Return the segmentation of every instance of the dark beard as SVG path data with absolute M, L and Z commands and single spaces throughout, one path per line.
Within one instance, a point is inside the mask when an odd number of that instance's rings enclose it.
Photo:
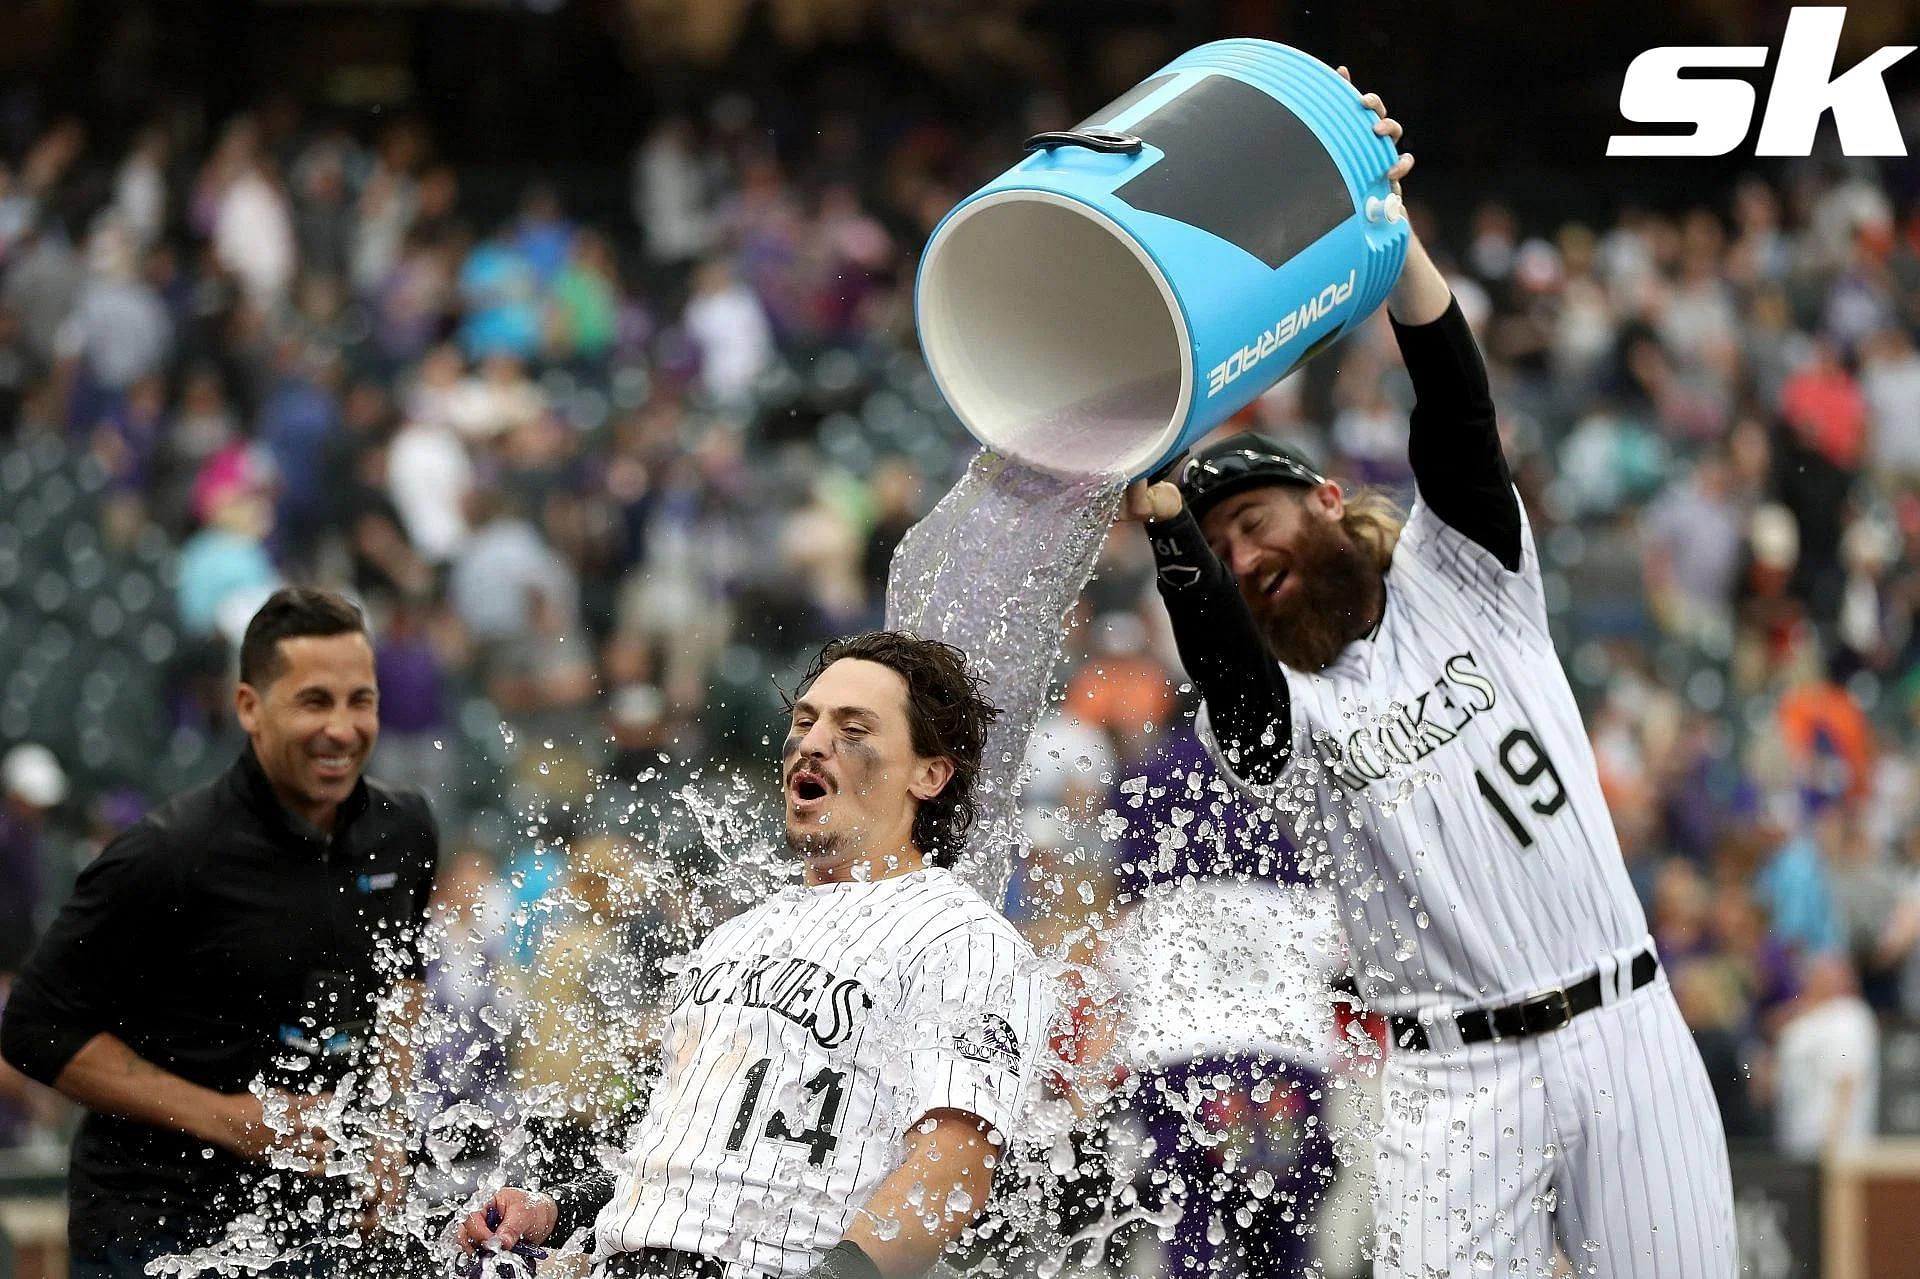
M 1253 604 L 1253 611 L 1271 653 L 1289 668 L 1313 674 L 1331 665 L 1349 643 L 1365 634 L 1372 625 L 1375 607 L 1383 588 L 1381 578 L 1365 550 L 1336 525 L 1310 519 L 1294 553 L 1290 575 L 1291 588 L 1280 601 L 1262 599 Z
M 789 823 L 784 831 L 788 850 L 802 857 L 819 857 L 836 855 L 839 851 L 843 836 L 838 832 L 823 832 L 816 828 L 806 827 L 797 830 Z

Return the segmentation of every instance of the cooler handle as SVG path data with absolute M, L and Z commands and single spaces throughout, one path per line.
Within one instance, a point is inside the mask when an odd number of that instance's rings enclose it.
M 1023 145 L 1023 151 L 1050 150 L 1063 146 L 1076 146 L 1102 153 L 1113 154 L 1137 154 L 1144 148 L 1144 141 L 1134 135 L 1103 129 L 1040 132 L 1029 137 Z

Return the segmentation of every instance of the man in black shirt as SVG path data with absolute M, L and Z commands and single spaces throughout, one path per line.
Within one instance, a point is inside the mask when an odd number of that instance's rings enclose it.
M 242 1246 L 226 1227 L 248 1213 L 247 1251 L 296 1254 L 288 1273 L 317 1273 L 325 1240 L 363 1231 L 404 1196 L 402 1096 L 411 1064 L 409 1033 L 420 999 L 421 960 L 415 944 L 432 885 L 438 835 L 424 799 L 362 778 L 379 732 L 373 653 L 359 610 L 333 593 L 290 588 L 276 593 L 252 619 L 242 647 L 235 709 L 251 743 L 223 777 L 168 801 L 113 841 L 81 875 L 73 895 L 21 973 L 0 1026 L 0 1052 L 26 1075 L 54 1086 L 89 1111 L 75 1139 L 70 1169 L 70 1239 L 76 1279 L 135 1277 L 152 1258 L 208 1245 Z M 327 1113 L 351 1070 L 357 1124 Z M 341 1152 L 323 1128 L 349 1141 Z

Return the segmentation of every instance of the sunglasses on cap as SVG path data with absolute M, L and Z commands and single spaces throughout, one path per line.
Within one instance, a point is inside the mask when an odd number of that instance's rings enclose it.
M 1250 442 L 1244 445 L 1228 444 L 1189 459 L 1174 472 L 1185 502 L 1199 515 L 1237 492 L 1272 484 L 1293 484 L 1311 488 L 1328 482 L 1325 476 L 1301 458 L 1278 448 L 1264 447 Z

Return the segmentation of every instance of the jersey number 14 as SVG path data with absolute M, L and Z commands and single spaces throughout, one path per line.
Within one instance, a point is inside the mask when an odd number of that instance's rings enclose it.
M 776 1109 L 764 1127 L 765 1136 L 807 1147 L 809 1164 L 822 1165 L 838 1143 L 833 1129 L 842 1104 L 845 1073 L 824 1067 L 803 1085 L 809 1103 L 817 1105 L 811 1125 L 798 1130 L 793 1127 L 784 1113 Z M 771 1058 L 761 1058 L 745 1071 L 745 1090 L 725 1146 L 728 1151 L 740 1151 L 753 1121 L 771 1063 Z
M 1499 758 L 1506 775 L 1521 791 L 1527 808 L 1542 817 L 1551 817 L 1566 803 L 1567 793 L 1560 776 L 1534 734 L 1523 728 L 1515 728 L 1500 743 Z M 1526 824 L 1497 788 L 1479 769 L 1473 774 L 1480 793 L 1508 828 L 1523 849 L 1531 847 L 1535 841 Z M 1551 783 L 1551 792 L 1539 798 L 1529 798 L 1528 794 L 1544 777 Z

